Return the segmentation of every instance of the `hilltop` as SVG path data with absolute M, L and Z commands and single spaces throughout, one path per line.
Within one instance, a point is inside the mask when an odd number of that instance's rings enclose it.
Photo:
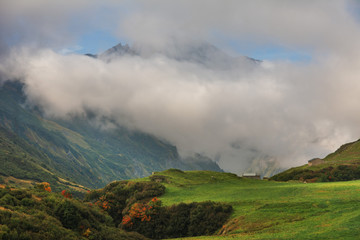
M 353 142 L 342 145 L 339 149 L 325 157 L 324 159 L 314 159 L 316 164 L 311 164 L 312 161 L 308 161 L 311 163 L 298 167 L 292 168 L 286 171 L 280 173 L 272 177 L 271 179 L 280 181 L 297 180 L 311 182 L 320 181 L 318 182 L 341 181 L 346 181 L 351 180 L 360 179 L 360 140 Z

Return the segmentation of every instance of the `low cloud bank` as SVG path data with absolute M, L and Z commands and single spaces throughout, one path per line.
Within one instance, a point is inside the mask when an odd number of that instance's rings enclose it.
M 217 71 L 193 62 L 179 61 L 160 55 L 148 58 L 125 55 L 108 62 L 79 55 L 61 55 L 49 50 L 30 52 L 25 50 L 20 53 L 13 53 L 10 61 L 2 65 L 9 79 L 22 79 L 25 84 L 25 90 L 29 104 L 41 106 L 49 117 L 68 118 L 75 115 L 84 115 L 90 110 L 102 116 L 115 120 L 118 124 L 149 133 L 165 139 L 178 146 L 182 154 L 200 152 L 217 159 L 224 169 L 240 171 L 260 155 L 275 157 L 285 166 L 297 165 L 314 156 L 322 156 L 340 145 L 360 135 L 358 105 L 360 86 L 358 79 L 360 72 L 356 62 L 352 66 L 339 64 L 340 59 L 328 60 L 320 63 L 302 64 L 260 62 L 251 70 L 239 68 Z

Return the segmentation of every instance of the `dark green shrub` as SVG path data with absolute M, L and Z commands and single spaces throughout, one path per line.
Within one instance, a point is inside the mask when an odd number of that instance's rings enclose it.
M 73 229 L 77 229 L 78 228 L 78 224 L 81 220 L 81 216 L 79 208 L 71 201 L 69 200 L 64 200 L 56 207 L 55 212 L 56 217 L 59 219 L 65 228 Z
M 204 202 L 195 204 L 195 206 L 191 209 L 190 214 L 190 222 L 188 230 L 188 235 L 191 236 L 209 235 L 214 233 L 217 230 L 223 225 L 230 215 L 232 210 L 232 207 L 228 205 L 224 205 L 220 203 L 210 202 Z
M 169 207 L 163 207 L 159 206 L 155 211 L 149 212 L 150 220 L 145 220 L 135 217 L 132 218 L 128 221 L 124 221 L 121 227 L 129 231 L 135 231 L 142 234 L 147 237 L 155 239 L 171 238 L 195 236 L 206 235 L 210 235 L 216 232 L 224 224 L 231 214 L 232 210 L 231 206 L 227 204 L 219 203 L 208 201 L 209 202 L 192 203 L 188 204 L 182 203 L 178 205 L 174 205 Z M 135 212 L 135 216 L 140 215 Z M 131 207 L 130 212 L 134 209 Z M 148 208 L 145 205 L 144 209 Z M 132 217 L 131 213 L 128 214 Z
M 174 205 L 170 207 L 169 206 L 166 210 L 171 217 L 170 217 L 168 225 L 166 231 L 169 235 L 176 237 L 184 237 L 188 235 L 188 228 L 190 224 L 190 218 L 191 204 L 187 204 L 181 203 L 178 205 Z
M 23 198 L 21 201 L 21 205 L 24 206 L 28 207 L 35 206 L 36 203 L 34 199 L 30 198 Z
M 5 195 L 1 197 L 0 202 L 0 206 L 18 206 L 20 203 L 21 202 L 9 193 L 6 193 Z

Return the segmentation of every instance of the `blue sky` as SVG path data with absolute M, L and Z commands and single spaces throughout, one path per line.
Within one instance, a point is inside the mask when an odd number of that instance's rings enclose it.
M 307 62 L 311 61 L 312 57 L 311 54 L 305 51 L 288 49 L 284 47 L 267 45 L 269 46 L 259 46 L 255 49 L 241 49 L 238 51 L 247 56 L 249 56 L 255 59 L 263 60 L 276 61 L 283 60 L 295 62 Z
M 119 39 L 110 33 L 106 31 L 98 30 L 94 30 L 96 31 L 93 31 L 83 35 L 79 40 L 77 44 L 77 46 L 78 46 L 82 47 L 74 52 L 76 52 L 81 54 L 92 53 L 90 54 L 95 54 L 100 53 L 121 42 Z

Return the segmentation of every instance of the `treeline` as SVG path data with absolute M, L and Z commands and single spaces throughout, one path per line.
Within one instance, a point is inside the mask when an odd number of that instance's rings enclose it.
M 352 165 L 339 165 L 335 167 L 329 166 L 331 167 L 323 168 L 318 170 L 302 169 L 295 169 L 278 174 L 270 178 L 271 180 L 280 181 L 284 181 L 295 180 L 311 182 L 326 182 L 343 181 L 347 181 L 360 179 L 360 166 Z

